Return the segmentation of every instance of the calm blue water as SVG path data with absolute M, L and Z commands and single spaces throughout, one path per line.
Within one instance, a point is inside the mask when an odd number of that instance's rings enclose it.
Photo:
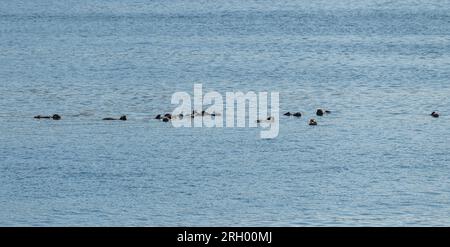
M 218 1 L 70 0 L 36 1 L 2 0 L 0 4 L 0 226 L 95 226 L 99 225 L 188 226 L 357 226 L 450 225 L 450 1 L 358 1 L 344 0 L 302 1 Z M 259 139 L 260 128 L 175 128 L 152 119 L 158 113 L 173 110 L 171 95 L 178 90 L 192 93 L 194 83 L 203 83 L 204 91 L 279 91 L 281 111 L 302 111 L 306 115 L 300 119 L 281 118 L 280 134 L 275 140 Z M 334 111 L 330 116 L 318 118 L 319 126 L 309 127 L 307 120 L 319 106 Z M 62 114 L 62 121 L 35 121 L 34 114 Z M 100 118 L 128 114 L 128 122 L 103 122 Z M 442 114 L 439 119 L 430 118 L 429 113 L 436 110 Z

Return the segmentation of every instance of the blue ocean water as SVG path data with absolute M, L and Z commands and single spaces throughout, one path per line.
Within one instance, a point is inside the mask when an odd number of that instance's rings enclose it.
M 101 225 L 140 226 L 421 226 L 450 225 L 450 1 L 380 0 L 261 1 L 103 0 L 48 0 L 44 1 L 4 0 L 0 3 L 0 226 L 97 226 Z M 281 111 L 301 111 L 306 115 L 300 119 L 281 117 L 279 137 L 269 140 L 259 138 L 260 128 L 179 128 L 151 119 L 158 113 L 172 111 L 171 96 L 176 91 L 192 92 L 194 83 L 202 83 L 205 91 L 279 91 Z M 307 126 L 307 120 L 319 106 L 333 111 L 328 117 L 317 117 L 319 126 Z M 33 115 L 55 113 L 63 115 L 62 121 L 36 121 Z M 130 121 L 106 122 L 101 118 L 126 114 Z M 443 114 L 436 120 L 428 115 L 434 110 Z

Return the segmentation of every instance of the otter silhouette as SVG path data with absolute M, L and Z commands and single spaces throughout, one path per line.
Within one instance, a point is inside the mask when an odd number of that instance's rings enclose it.
M 299 112 L 294 113 L 288 112 L 287 112 L 282 115 L 287 116 L 301 117 L 303 115 Z
M 258 119 L 257 122 L 258 123 L 266 122 L 270 122 L 274 121 L 274 117 L 268 116 L 270 117 L 268 117 L 264 120 L 262 120 Z
M 36 119 L 47 119 L 60 120 L 61 118 L 61 116 L 57 114 L 53 114 L 52 116 L 45 116 L 39 115 L 33 117 Z
M 222 114 L 218 113 L 214 113 L 216 112 L 211 113 L 207 112 L 204 110 L 200 111 L 202 112 L 200 113 L 194 110 L 192 110 L 192 112 L 190 116 L 192 117 L 190 118 L 195 118 L 195 116 L 211 116 L 216 117 L 214 116 L 219 116 Z M 186 116 L 188 116 L 187 114 Z
M 203 116 L 215 116 L 218 114 L 214 113 L 210 113 L 203 110 L 201 114 Z
M 181 119 L 183 118 L 183 114 L 179 114 L 175 116 L 171 116 L 173 115 L 169 113 L 166 113 L 166 115 L 165 113 L 163 117 L 161 114 L 158 114 L 155 118 L 155 119 L 162 120 L 165 122 L 168 122 L 163 120 L 165 119 L 172 120 L 170 119 L 175 118 L 177 117 Z
M 169 113 L 167 113 L 163 115 L 161 114 L 159 114 L 154 118 L 160 120 L 164 122 L 168 122 L 174 118 L 178 118 L 177 117 L 181 119 L 183 118 L 183 114 L 173 115 Z
M 317 125 L 317 121 L 314 119 L 310 119 L 309 121 L 309 125 L 312 126 L 313 126 Z
M 108 120 L 112 121 L 113 120 L 117 120 L 126 121 L 127 119 L 126 115 L 124 115 L 119 118 L 115 118 L 109 117 L 101 119 L 103 120 Z
M 430 115 L 435 118 L 438 118 L 439 117 L 439 113 L 434 111 L 430 114 Z
M 318 116 L 324 116 L 322 115 L 327 114 L 331 113 L 331 111 L 322 109 L 317 109 L 316 114 Z

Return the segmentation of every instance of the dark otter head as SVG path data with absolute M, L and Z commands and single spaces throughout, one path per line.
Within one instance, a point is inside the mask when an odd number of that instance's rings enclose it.
M 161 114 L 159 114 L 154 118 L 157 119 L 161 119 Z
M 309 121 L 309 125 L 317 125 L 317 123 L 315 119 L 310 119 Z
M 317 109 L 316 114 L 318 116 L 323 116 L 324 115 L 324 111 L 321 109 Z
M 163 116 L 166 118 L 167 118 L 171 119 L 172 117 L 172 115 L 168 113 Z
M 431 116 L 437 118 L 439 117 L 439 113 L 438 113 L 434 111 L 434 112 L 431 113 Z
M 297 112 L 292 115 L 296 117 L 300 117 L 303 115 L 299 112 Z
M 203 117 L 206 113 L 207 112 L 203 110 L 202 113 L 202 115 Z
M 287 116 L 291 116 L 292 114 L 289 112 L 284 113 L 283 115 Z
M 268 116 L 266 120 L 270 121 L 273 120 L 273 117 L 270 116 L 269 118 Z
M 178 113 L 178 118 L 181 119 L 183 119 L 184 115 L 180 113 L 179 115 Z
M 61 118 L 61 116 L 57 114 L 54 114 L 52 117 L 53 120 L 60 120 Z
M 169 122 L 170 119 L 166 117 L 165 117 L 161 120 L 164 122 Z
M 124 115 L 120 117 L 119 120 L 126 121 L 127 119 L 126 115 Z

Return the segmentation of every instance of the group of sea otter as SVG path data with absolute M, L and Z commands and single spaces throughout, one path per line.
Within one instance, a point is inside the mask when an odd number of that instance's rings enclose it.
M 169 113 L 163 114 L 159 114 L 154 118 L 164 122 L 168 122 L 172 120 L 173 119 L 181 119 L 185 117 L 188 117 L 193 118 L 196 116 L 216 116 L 219 114 L 215 113 L 209 113 L 203 110 L 200 114 L 196 111 L 192 111 L 192 113 L 191 114 L 183 115 L 184 114 L 173 115 Z M 301 112 L 297 112 L 291 113 L 292 112 L 287 112 L 282 115 L 287 116 L 291 116 L 300 118 L 303 114 Z M 274 117 L 270 116 L 265 119 L 260 119 L 256 120 L 257 123 L 272 122 L 275 120 Z M 317 109 L 316 114 L 318 116 L 324 116 L 322 115 L 327 114 L 331 113 L 331 111 L 322 109 Z M 309 125 L 313 126 L 317 125 L 317 121 L 314 119 L 310 119 L 308 123 Z
M 47 119 L 60 120 L 63 118 L 58 114 L 55 114 L 51 115 L 39 115 L 33 117 L 36 119 Z M 122 116 L 118 118 L 110 117 L 103 118 L 102 120 L 117 120 L 126 121 L 127 119 L 126 115 L 122 115 Z
M 331 113 L 331 111 L 322 109 L 320 108 L 321 109 L 317 109 L 316 114 L 318 116 L 324 116 L 322 115 L 327 114 Z M 303 115 L 299 112 L 291 113 L 292 112 L 287 112 L 283 115 L 288 116 L 300 117 Z M 311 118 L 308 123 L 309 125 L 314 126 L 318 124 L 316 120 L 312 118 Z
M 173 115 L 170 113 L 163 114 L 159 114 L 154 118 L 164 122 L 168 122 L 174 119 L 182 119 L 186 117 L 189 118 L 193 118 L 196 116 L 218 116 L 221 114 L 217 113 L 209 113 L 205 111 L 200 112 L 202 113 L 198 113 L 198 112 L 193 110 L 191 114 L 187 114 L 185 115 L 181 113 L 177 115 Z
M 196 116 L 218 116 L 218 113 L 210 113 L 203 111 L 200 113 L 192 110 L 192 114 L 182 115 L 184 114 L 173 115 L 169 113 L 163 115 L 159 114 L 154 118 L 164 122 L 168 122 L 174 119 L 181 119 L 187 117 L 193 118 Z M 60 120 L 63 118 L 58 114 L 51 115 L 39 115 L 33 117 L 36 119 L 47 119 Z M 127 121 L 127 115 L 123 115 L 118 118 L 110 117 L 103 118 L 102 120 L 114 120 Z M 316 114 L 318 116 L 322 116 L 331 113 L 331 111 L 322 109 L 317 109 Z M 287 116 L 291 116 L 300 118 L 303 115 L 299 112 L 291 113 L 292 112 L 287 112 L 282 115 Z M 270 116 L 262 120 L 258 118 L 257 123 L 274 121 L 274 117 Z M 311 118 L 308 123 L 309 125 L 314 126 L 318 124 L 314 118 Z M 440 116 L 438 112 L 434 111 L 430 115 L 435 118 L 437 118 Z
M 183 115 L 184 114 L 173 115 L 170 113 L 163 114 L 159 114 L 154 118 L 156 119 L 164 122 L 168 122 L 174 119 L 182 119 L 185 117 L 191 118 L 195 118 L 197 116 L 217 116 L 220 114 L 216 113 L 209 113 L 203 110 L 200 114 L 196 111 L 192 111 L 192 113 L 191 114 Z M 327 114 L 331 113 L 329 110 L 319 109 L 315 112 L 317 116 L 324 116 L 322 115 Z M 270 116 L 265 119 L 259 119 L 255 121 L 258 123 L 268 122 L 272 122 L 274 121 L 274 117 Z M 291 113 L 292 112 L 287 112 L 282 115 L 287 116 L 301 117 L 303 115 L 299 112 Z M 317 125 L 317 121 L 314 119 L 310 119 L 309 121 L 309 125 Z

